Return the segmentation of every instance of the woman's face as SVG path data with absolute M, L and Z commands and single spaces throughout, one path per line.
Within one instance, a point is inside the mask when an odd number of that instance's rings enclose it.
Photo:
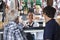
M 33 19 L 33 14 L 31 13 L 29 13 L 28 17 L 29 15 L 29 19 Z
M 33 21 L 33 13 L 29 13 L 28 16 L 29 18 L 28 19 L 29 21 Z

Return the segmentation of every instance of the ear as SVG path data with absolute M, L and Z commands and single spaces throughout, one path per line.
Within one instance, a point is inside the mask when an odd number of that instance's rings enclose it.
M 46 13 L 43 13 L 43 16 L 46 16 Z

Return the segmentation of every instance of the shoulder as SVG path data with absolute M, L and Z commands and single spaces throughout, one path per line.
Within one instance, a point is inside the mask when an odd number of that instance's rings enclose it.
M 10 22 L 3 28 L 8 30 L 11 31 L 16 28 L 16 24 L 14 22 Z
M 13 26 L 14 24 L 14 22 L 10 22 L 3 27 L 5 28 L 9 28 Z
M 57 27 L 58 26 L 56 21 L 54 20 L 50 20 L 50 21 L 46 23 L 46 28 L 49 29 L 47 28 L 52 29 L 53 29 Z
M 51 25 L 49 26 L 57 24 L 55 20 L 56 19 L 53 19 L 49 21 L 45 24 L 47 25 Z

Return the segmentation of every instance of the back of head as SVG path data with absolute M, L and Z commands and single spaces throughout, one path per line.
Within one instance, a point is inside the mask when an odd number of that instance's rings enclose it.
M 28 13 L 34 13 L 34 9 L 33 8 L 29 8 Z
M 15 13 L 15 10 L 11 10 L 9 17 L 9 21 L 13 21 L 17 18 L 18 14 L 19 13 Z
M 56 9 L 50 6 L 46 6 L 43 10 L 43 14 L 44 14 L 50 18 L 54 18 L 56 10 Z

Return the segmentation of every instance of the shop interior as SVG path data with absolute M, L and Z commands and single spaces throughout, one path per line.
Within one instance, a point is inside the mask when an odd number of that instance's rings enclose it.
M 24 27 L 24 32 L 27 32 L 25 33 L 30 32 L 32 35 L 33 33 L 34 39 L 35 40 L 43 40 L 43 34 L 45 26 L 45 21 L 43 16 L 42 15 L 43 12 L 42 11 L 45 6 L 47 6 L 47 0 L 2 0 L 4 1 L 0 0 L 0 40 L 2 40 L 1 36 L 2 38 L 3 36 L 2 37 L 3 33 L 3 30 L 5 25 L 8 24 L 9 20 L 9 16 L 10 18 L 9 14 L 10 16 L 9 12 L 10 14 L 12 10 L 16 13 L 17 16 L 18 14 L 20 22 L 21 23 L 25 25 L 23 26 L 27 26 L 26 23 L 28 20 L 28 12 L 29 8 L 32 8 L 33 12 L 34 10 L 33 16 L 33 20 L 35 23 L 39 23 L 36 25 L 40 25 L 38 26 L 35 25 L 34 27 L 28 27 L 26 28 Z M 60 17 L 60 11 L 59 13 L 60 9 L 60 0 L 53 0 L 53 7 L 56 8 L 57 11 L 56 12 L 55 19 L 58 19 L 59 21 Z M 13 16 L 13 14 L 11 14 L 12 18 Z M 38 36 L 38 34 L 39 34 L 39 35 Z

